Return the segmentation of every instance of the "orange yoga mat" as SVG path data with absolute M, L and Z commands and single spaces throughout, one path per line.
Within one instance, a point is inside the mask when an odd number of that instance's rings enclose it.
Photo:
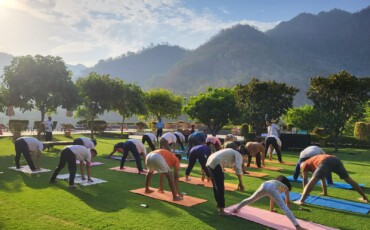
M 276 164 L 281 164 L 285 165 L 294 166 L 297 164 L 292 162 L 288 162 L 280 163 L 279 161 L 275 160 L 270 161 L 270 160 L 265 159 L 265 162 L 268 162 Z
M 186 177 L 182 177 L 178 179 L 180 180 L 179 181 L 190 184 L 197 185 L 201 186 L 208 187 L 212 188 L 213 186 L 212 182 L 207 182 L 207 180 L 203 181 L 202 182 L 201 178 L 192 177 L 188 177 L 192 180 L 189 181 L 186 181 Z M 238 185 L 229 183 L 224 183 L 225 188 L 225 190 L 232 191 L 238 190 L 237 189 Z
M 126 166 L 122 169 L 120 169 L 120 167 L 109 168 L 110 170 L 124 172 L 130 173 L 139 174 L 138 171 L 138 169 L 137 168 L 129 167 Z M 140 173 L 140 175 L 147 175 L 147 173 Z M 156 174 L 156 172 L 153 173 Z
M 237 205 L 233 205 L 233 206 L 226 208 L 225 211 L 229 212 L 236 216 L 262 225 L 271 228 L 279 230 L 295 230 L 293 223 L 285 215 L 253 207 L 247 206 L 243 206 L 238 213 L 235 214 L 231 212 Z M 334 230 L 336 229 L 311 222 L 297 219 L 298 223 L 304 228 L 311 230 Z
M 262 166 L 262 168 L 258 168 L 256 165 L 252 164 L 248 167 L 258 169 L 263 169 L 273 171 L 279 171 L 283 170 L 283 168 L 270 166 Z
M 268 174 L 256 172 L 250 171 L 246 171 L 249 173 L 247 174 L 242 174 L 246 176 L 247 176 L 260 178 L 268 176 Z M 228 168 L 224 168 L 225 172 L 231 173 L 235 173 L 234 169 Z
M 150 189 L 155 191 L 151 193 L 145 193 L 145 188 L 138 188 L 140 189 L 130 190 L 130 192 L 149 197 L 151 198 L 160 200 L 176 204 L 189 207 L 202 203 L 207 202 L 207 200 L 194 197 L 186 195 L 184 195 L 183 200 L 179 201 L 175 201 L 171 200 L 173 199 L 172 193 L 168 191 L 164 191 L 164 193 L 161 193 L 157 191 L 159 189 L 151 188 Z

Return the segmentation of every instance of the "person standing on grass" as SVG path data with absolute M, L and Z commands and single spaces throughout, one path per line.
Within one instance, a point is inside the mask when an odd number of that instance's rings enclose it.
M 164 177 L 167 177 L 168 182 L 171 189 L 172 194 L 173 198 L 173 201 L 183 200 L 183 196 L 180 192 L 178 184 L 179 184 L 179 180 L 178 171 L 180 167 L 180 162 L 176 156 L 171 152 L 165 149 L 160 149 L 153 151 L 148 154 L 146 160 L 146 165 L 149 171 L 146 177 L 145 186 L 145 193 L 151 193 L 155 191 L 150 189 L 151 178 L 155 170 L 160 174 L 160 186 L 158 192 L 164 193 L 163 189 Z M 172 176 L 170 168 L 172 167 L 174 171 Z
M 84 165 L 86 165 L 86 170 L 88 178 L 87 177 L 88 182 L 94 182 L 91 178 L 91 171 L 90 167 L 91 159 L 97 155 L 97 151 L 94 149 L 88 149 L 84 146 L 78 145 L 72 145 L 66 147 L 62 149 L 58 166 L 50 179 L 50 183 L 56 183 L 56 178 L 60 171 L 64 168 L 66 164 L 68 164 L 69 178 L 69 188 L 76 188 L 74 181 L 77 169 L 76 159 L 80 161 L 80 168 L 81 172 L 82 180 L 86 180 L 84 172 Z
M 15 146 L 15 150 L 16 154 L 15 159 L 16 168 L 20 170 L 20 158 L 22 154 L 26 160 L 29 167 L 32 171 L 36 171 L 41 169 L 40 162 L 41 156 L 41 152 L 45 149 L 45 145 L 37 139 L 32 137 L 21 137 L 16 140 L 14 144 Z M 36 167 L 33 160 L 33 159 L 36 158 Z
M 142 137 L 142 142 L 144 145 L 146 141 L 153 152 L 156 148 L 155 147 L 155 145 L 157 141 L 157 137 L 152 133 L 145 133 Z
M 358 200 L 365 202 L 369 202 L 368 198 L 362 189 L 357 182 L 352 179 L 348 174 L 341 160 L 336 157 L 332 155 L 321 154 L 312 157 L 301 164 L 302 175 L 303 179 L 302 181 L 303 187 L 303 192 L 300 200 L 296 201 L 295 204 L 303 205 L 307 197 L 313 189 L 317 182 L 321 179 L 321 183 L 323 191 L 322 195 L 328 196 L 325 178 L 329 173 L 333 172 L 337 174 L 340 178 L 344 180 L 349 184 L 363 197 Z M 313 172 L 312 177 L 308 183 L 308 172 Z
M 212 153 L 211 149 L 206 145 L 197 145 L 192 148 L 190 152 L 189 158 L 189 162 L 188 166 L 186 170 L 186 181 L 190 181 L 191 180 L 189 176 L 197 160 L 200 164 L 202 169 L 202 180 L 203 182 L 205 178 L 205 174 L 207 177 L 207 181 L 210 182 L 210 175 L 206 166 L 206 163 L 208 158 Z
M 299 159 L 296 165 L 296 166 L 293 177 L 294 180 L 297 180 L 300 173 L 301 163 L 305 162 L 305 161 L 314 156 L 321 154 L 325 154 L 325 151 L 319 147 L 317 146 L 310 146 L 301 151 L 300 154 Z M 333 184 L 332 175 L 330 172 L 326 177 L 328 185 L 329 184 Z
M 97 144 L 96 140 L 94 139 L 92 139 L 84 137 L 80 137 L 73 140 L 73 145 L 79 145 L 84 146 L 89 149 L 94 149 Z
M 45 128 L 45 141 L 52 141 L 52 136 L 53 126 L 52 117 L 49 116 L 47 121 L 44 122 Z
M 275 124 L 270 121 L 272 120 L 266 120 L 267 130 L 267 135 L 272 135 L 278 138 L 279 138 L 280 135 L 279 134 L 280 130 L 278 126 Z
M 246 152 L 241 153 L 233 149 L 227 148 L 228 149 L 223 149 L 212 154 L 208 157 L 206 165 L 211 177 L 213 188 L 214 196 L 217 203 L 217 207 L 218 209 L 219 215 L 224 216 L 231 215 L 224 211 L 225 205 L 224 190 L 225 192 L 224 179 L 224 175 L 223 168 L 228 166 L 231 167 L 235 167 L 235 172 L 237 176 L 239 181 L 238 188 L 240 191 L 244 191 L 244 186 L 242 180 L 242 176 L 243 172 L 242 167 Z
M 158 140 L 162 135 L 164 126 L 164 124 L 161 119 L 162 118 L 159 118 L 157 123 L 156 124 L 157 132 L 157 136 L 156 136 Z
M 269 180 L 261 184 L 259 188 L 255 191 L 253 195 L 239 203 L 233 211 L 234 213 L 238 213 L 243 206 L 251 204 L 255 202 L 263 197 L 268 196 L 270 197 L 270 211 L 275 213 L 274 206 L 275 201 L 277 204 L 284 212 L 293 224 L 297 230 L 301 230 L 305 229 L 301 227 L 297 221 L 294 215 L 289 208 L 290 204 L 289 192 L 292 187 L 288 179 L 284 176 L 281 175 L 273 180 Z M 280 194 L 285 192 L 285 204 L 283 199 Z
M 264 154 L 266 159 L 268 149 L 271 148 L 270 150 L 269 157 L 270 162 L 272 159 L 272 150 L 274 149 L 276 152 L 278 156 L 278 159 L 280 163 L 284 163 L 282 159 L 281 150 L 281 142 L 279 138 L 273 135 L 268 135 L 270 136 L 266 136 L 265 141 L 265 152 Z M 271 147 L 272 145 L 272 149 Z
M 125 142 L 121 142 L 116 144 L 114 147 L 113 151 L 109 154 L 108 158 L 109 158 L 117 151 L 123 154 L 122 159 L 121 157 L 120 169 L 123 169 L 124 167 L 125 162 L 129 152 L 131 152 L 135 159 L 139 174 L 142 173 L 146 173 L 145 169 L 144 171 L 143 169 L 140 156 L 142 156 L 145 163 L 146 153 L 146 148 L 142 142 L 138 140 L 134 139 L 130 139 Z
M 220 139 L 214 136 L 208 136 L 206 139 L 206 145 L 210 147 L 212 144 L 216 150 L 217 151 L 221 150 L 222 148 L 221 142 Z

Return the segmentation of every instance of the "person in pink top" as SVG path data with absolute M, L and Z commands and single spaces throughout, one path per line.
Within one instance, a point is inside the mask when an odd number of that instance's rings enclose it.
M 220 139 L 214 136 L 209 136 L 206 138 L 206 142 L 207 146 L 211 147 L 212 144 L 215 148 L 217 152 L 218 151 L 222 149 L 222 147 Z

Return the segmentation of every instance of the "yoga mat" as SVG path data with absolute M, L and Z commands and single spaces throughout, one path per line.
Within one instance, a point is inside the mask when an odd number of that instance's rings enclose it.
M 94 181 L 92 182 L 88 182 L 86 178 L 86 180 L 82 180 L 82 179 L 81 175 L 77 174 L 76 174 L 74 182 L 75 184 L 79 184 L 83 186 L 88 186 L 102 183 L 107 182 L 107 181 L 100 179 L 92 177 L 90 178 Z M 69 174 L 62 174 L 57 176 L 57 179 L 64 180 L 68 181 L 69 179 Z
M 202 199 L 186 195 L 184 195 L 183 200 L 179 201 L 173 201 L 172 198 L 172 192 L 166 191 L 163 192 L 165 193 L 160 193 L 156 191 L 159 189 L 151 188 L 150 189 L 155 191 L 151 193 L 145 193 L 145 188 L 138 188 L 140 189 L 130 190 L 130 192 L 149 197 L 151 198 L 160 200 L 176 204 L 189 207 L 202 203 L 207 202 L 207 200 Z
M 139 174 L 138 170 L 137 168 L 129 167 L 126 166 L 122 169 L 121 170 L 119 166 L 117 167 L 109 168 L 109 170 L 124 172 L 129 173 Z M 140 175 L 146 175 L 149 173 L 147 172 L 145 173 L 140 173 Z M 153 174 L 156 174 L 156 172 L 155 170 Z
M 244 206 L 244 207 L 240 209 L 238 213 L 232 213 L 232 210 L 237 206 L 235 205 L 228 207 L 224 210 L 231 213 L 231 214 L 250 221 L 275 229 L 280 230 L 295 230 L 295 227 L 288 217 L 282 214 L 277 213 L 253 207 L 248 206 Z M 298 223 L 304 228 L 311 230 L 334 230 L 335 228 L 328 227 L 326 226 L 303 220 L 297 219 Z
M 188 161 L 187 157 L 186 156 L 182 156 L 182 160 L 184 160 Z
M 186 164 L 180 163 L 180 168 L 187 168 L 188 166 L 188 164 Z
M 122 158 L 122 156 L 111 156 L 110 159 L 119 160 L 119 162 Z M 131 161 L 135 161 L 135 159 L 130 159 L 132 158 L 128 159 L 130 158 L 126 158 L 126 161 L 131 162 Z
M 202 181 L 201 178 L 192 177 L 188 177 L 192 180 L 188 181 L 186 181 L 186 177 L 182 177 L 178 179 L 180 180 L 179 181 L 190 184 L 197 185 L 201 186 L 208 187 L 212 188 L 213 186 L 212 182 L 207 182 L 206 178 L 205 181 Z M 238 187 L 237 185 L 229 183 L 224 183 L 225 189 L 225 190 L 232 191 L 236 191 Z
M 266 162 L 277 164 L 281 164 L 285 165 L 294 166 L 297 164 L 292 162 L 288 162 L 280 163 L 279 161 L 275 160 L 270 161 L 270 160 L 265 159 L 265 163 Z
M 0 172 L 0 174 L 3 174 L 3 172 Z
M 101 162 L 92 162 L 91 161 L 90 166 L 95 166 L 105 164 Z M 76 164 L 78 164 L 79 166 L 80 162 L 79 160 L 78 160 L 76 160 Z M 84 163 L 85 165 L 85 162 Z
M 256 172 L 251 171 L 247 171 L 248 173 L 249 174 L 244 174 L 242 175 L 253 177 L 260 178 L 268 176 L 268 174 Z M 234 169 L 228 168 L 224 168 L 224 172 L 233 173 L 235 173 Z
M 46 169 L 42 168 L 40 170 L 36 171 L 33 172 L 29 167 L 28 165 L 26 166 L 21 166 L 20 169 L 18 169 L 15 167 L 9 167 L 9 169 L 10 169 L 26 173 L 30 174 L 34 174 L 47 172 L 51 171 L 50 169 Z
M 258 169 L 263 169 L 273 171 L 279 171 L 283 170 L 283 168 L 270 166 L 262 166 L 262 168 L 258 168 L 257 166 L 253 164 L 252 166 L 252 164 L 248 167 Z
M 306 204 L 310 204 L 325 207 L 339 210 L 346 211 L 363 214 L 368 214 L 370 210 L 370 204 L 351 201 L 350 201 L 339 199 L 323 196 L 308 196 L 306 200 L 305 201 Z M 294 201 L 297 200 L 301 199 L 301 194 L 294 192 L 289 192 L 290 200 Z M 285 200 L 285 194 L 282 194 L 282 196 Z
M 353 189 L 351 185 L 346 183 L 338 182 L 333 182 L 333 185 L 327 185 L 328 187 L 332 188 L 345 189 L 349 189 L 347 190 Z M 297 180 L 293 180 L 293 176 L 287 176 L 287 179 L 290 181 L 302 183 L 302 178 L 300 177 L 297 178 Z M 319 180 L 316 185 L 319 186 L 321 186 L 321 180 Z M 365 187 L 365 184 L 359 184 L 360 187 Z

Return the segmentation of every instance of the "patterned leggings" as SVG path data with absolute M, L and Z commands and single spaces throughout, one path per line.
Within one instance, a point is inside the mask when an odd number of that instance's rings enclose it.
M 253 203 L 261 198 L 265 196 L 268 196 L 274 200 L 277 204 L 284 212 L 290 220 L 294 225 L 294 226 L 298 225 L 298 223 L 292 212 L 290 210 L 286 205 L 283 199 L 276 188 L 275 184 L 265 182 L 259 187 L 253 195 L 239 203 L 239 205 L 235 208 L 238 209 L 238 210 L 244 206 Z

